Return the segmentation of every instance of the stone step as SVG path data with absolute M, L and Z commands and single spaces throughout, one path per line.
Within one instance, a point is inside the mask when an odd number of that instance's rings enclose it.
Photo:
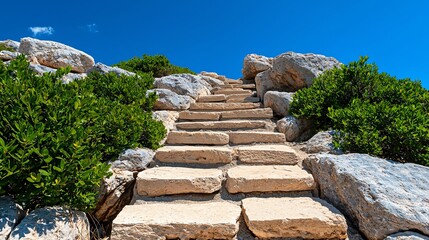
M 225 83 L 230 84 L 243 84 L 243 82 L 244 81 L 240 80 L 227 79 L 225 82 Z
M 271 132 L 244 132 L 239 131 L 235 132 L 228 132 L 229 138 L 229 142 L 232 144 L 242 144 L 261 143 L 285 143 L 286 139 L 285 140 L 285 136 L 283 133 Z
M 213 95 L 199 96 L 198 100 L 196 101 L 199 102 L 221 102 L 226 101 L 226 95 L 222 94 L 217 94 L 219 95 Z
M 223 89 L 216 90 L 212 93 L 217 94 L 223 94 L 227 95 L 234 94 L 249 94 L 253 92 L 250 90 L 246 90 L 239 88 L 225 88 Z
M 179 113 L 179 119 L 182 120 L 196 121 L 201 120 L 215 121 L 220 119 L 224 120 L 241 119 L 271 119 L 273 116 L 273 112 L 271 108 L 256 108 L 258 109 L 238 110 L 233 111 L 213 112 L 187 111 L 183 111 Z
M 273 112 L 271 108 L 259 108 L 255 109 L 242 110 L 230 111 L 226 111 L 222 112 L 221 117 L 222 120 L 237 119 L 269 119 L 273 118 Z
M 226 98 L 227 100 L 233 98 L 238 98 L 253 97 L 257 97 L 256 92 L 251 92 L 253 93 L 236 94 L 234 94 L 226 95 Z
M 177 129 L 184 130 L 194 130 L 192 131 L 199 130 L 231 130 L 250 129 L 267 128 L 267 122 L 259 120 L 231 120 L 229 121 L 215 121 L 193 122 L 180 122 L 175 124 Z
M 212 193 L 220 190 L 222 182 L 222 170 L 214 169 L 200 169 L 194 168 L 172 167 L 157 167 L 155 168 L 148 169 L 139 173 L 136 180 L 136 190 L 139 195 L 146 196 L 152 196 L 150 197 L 176 194 L 195 193 Z
M 247 198 L 242 200 L 242 208 L 245 221 L 249 229 L 260 239 L 283 238 L 316 239 L 347 239 L 347 224 L 345 218 L 339 211 L 329 204 L 321 199 L 306 197 L 289 198 L 284 197 L 282 198 Z
M 229 135 L 225 133 L 219 132 L 195 132 L 175 131 L 171 131 L 168 135 L 166 140 L 168 144 L 178 144 L 201 145 L 225 145 L 229 143 Z
M 299 159 L 297 154 L 295 150 L 288 146 L 284 145 L 255 145 L 251 146 L 241 146 L 236 148 L 237 155 L 239 160 L 244 163 L 251 164 L 273 164 L 290 165 L 294 165 L 298 163 Z
M 190 108 L 190 110 L 207 111 L 225 111 L 236 110 L 251 109 L 260 108 L 262 104 L 258 103 L 203 103 L 197 102 L 199 103 L 191 103 Z
M 256 103 L 260 102 L 260 99 L 257 97 L 239 97 L 237 98 L 228 98 L 225 102 L 229 103 L 234 102 L 239 102 L 237 103 L 243 102 L 247 102 Z
M 226 202 L 212 202 L 208 203 L 158 203 L 139 205 L 127 205 L 114 220 L 112 224 L 112 240 L 139 239 L 146 239 L 150 240 L 155 239 L 231 239 L 237 234 L 239 226 L 238 222 L 241 212 L 240 206 Z
M 186 163 L 209 164 L 224 164 L 232 162 L 233 153 L 233 149 L 227 147 L 211 146 L 165 146 L 157 150 L 155 154 L 155 159 L 161 162 L 170 163 Z
M 304 191 L 308 191 L 314 189 L 315 183 L 312 175 L 298 166 L 276 165 L 248 166 L 240 165 L 227 170 L 227 175 L 226 187 L 229 193 L 270 192 L 281 192 Z
M 230 88 L 234 88 L 251 89 L 255 89 L 256 87 L 256 85 L 254 84 L 226 84 L 224 85 L 220 85 L 219 87 L 223 89 Z

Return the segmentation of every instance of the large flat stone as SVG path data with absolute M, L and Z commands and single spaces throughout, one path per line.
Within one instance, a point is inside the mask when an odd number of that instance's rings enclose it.
M 205 146 L 207 147 L 199 146 L 167 146 L 161 148 L 156 151 L 155 158 L 161 162 L 180 163 L 192 163 L 209 164 L 230 163 L 232 160 L 233 150 L 227 147 L 213 147 Z
M 228 134 L 230 143 L 235 144 L 242 144 L 261 143 L 284 143 L 285 141 L 285 136 L 283 133 L 269 132 L 229 132 Z
M 173 131 L 168 134 L 167 139 L 167 143 L 172 144 L 185 144 L 196 145 L 194 144 L 203 145 L 225 145 L 229 143 L 229 135 L 225 133 L 219 132 L 193 132 L 177 131 Z
M 250 93 L 253 91 L 249 90 L 245 90 L 240 88 L 224 88 L 226 89 L 222 89 L 215 91 L 214 90 L 214 94 L 223 94 L 227 95 L 234 94 L 241 94 Z
M 222 178 L 222 171 L 217 169 L 200 169 L 194 168 L 172 167 L 159 167 L 148 169 L 139 173 L 137 177 L 136 184 L 137 194 L 145 196 L 157 196 L 190 193 L 212 193 L 219 190 L 221 188 Z
M 243 214 L 247 225 L 252 232 L 259 238 L 291 238 L 314 239 L 347 239 L 347 225 L 344 216 L 335 208 L 326 202 L 320 199 L 305 197 L 298 198 L 248 198 L 242 200 Z
M 228 119 L 269 119 L 273 117 L 273 112 L 271 108 L 261 108 L 257 109 L 242 110 L 230 111 L 226 111 L 221 113 L 221 119 L 225 120 Z
M 253 109 L 258 108 L 262 105 L 259 103 L 202 103 L 196 102 L 198 103 L 192 103 L 190 107 L 190 110 L 197 110 L 222 111 L 234 110 L 249 109 Z
M 243 102 L 244 103 L 248 102 L 249 103 L 259 103 L 260 101 L 261 100 L 257 97 L 238 97 L 236 98 L 230 98 L 225 101 L 228 103 L 232 103 L 234 102 L 239 103 Z
M 292 165 L 297 164 L 299 160 L 296 151 L 290 147 L 285 145 L 255 145 L 253 146 L 245 146 L 237 147 L 236 149 L 238 156 L 239 160 L 245 163 L 256 164 L 281 164 Z
M 226 96 L 223 94 L 219 94 L 217 95 L 213 95 L 199 96 L 198 100 L 196 101 L 201 102 L 219 102 L 226 101 Z
M 218 87 L 225 89 L 231 88 L 240 89 L 252 89 L 256 88 L 256 85 L 254 84 L 224 84 L 226 85 L 221 85 Z
M 265 121 L 257 120 L 236 120 L 234 121 L 217 121 L 195 122 L 184 122 L 176 123 L 176 127 L 177 129 L 188 130 L 228 130 L 251 129 L 266 128 L 266 123 Z
M 226 187 L 229 193 L 233 193 L 266 192 L 280 192 L 303 191 L 312 190 L 315 186 L 313 176 L 298 166 L 277 165 L 255 166 L 241 166 L 234 167 L 228 170 L 227 175 Z
M 224 202 L 214 202 L 210 203 L 183 203 L 179 204 L 171 203 L 162 203 L 139 205 L 127 205 L 113 222 L 112 227 L 112 240 L 139 239 L 151 240 L 168 239 L 231 239 L 238 233 L 238 221 L 241 212 L 241 208 L 235 204 Z
M 221 113 L 219 112 L 204 112 L 186 111 L 182 111 L 181 113 L 180 111 L 179 118 L 182 120 L 219 120 L 221 115 Z
M 367 239 L 383 239 L 392 234 L 412 230 L 429 236 L 429 167 L 408 163 L 404 164 L 370 156 L 365 154 L 347 154 L 341 155 L 320 154 L 307 158 L 303 164 L 314 174 L 316 180 L 320 186 L 322 197 L 327 199 L 351 219 L 356 224 Z

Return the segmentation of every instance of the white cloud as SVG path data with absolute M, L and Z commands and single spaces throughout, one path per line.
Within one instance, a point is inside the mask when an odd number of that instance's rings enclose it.
M 87 27 L 89 31 L 90 32 L 94 33 L 98 33 L 99 32 L 96 24 L 94 23 L 90 24 L 88 24 Z
M 49 26 L 50 27 L 29 27 L 29 29 L 33 34 L 33 36 L 36 36 L 41 34 L 52 35 L 54 31 L 54 29 L 53 28 Z

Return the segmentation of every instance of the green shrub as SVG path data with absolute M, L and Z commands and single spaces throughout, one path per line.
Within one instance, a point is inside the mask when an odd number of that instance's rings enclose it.
M 142 58 L 135 57 L 127 61 L 123 61 L 118 63 L 114 65 L 126 70 L 137 73 L 151 73 L 155 77 L 161 77 L 173 74 L 180 73 L 186 73 L 195 74 L 194 72 L 187 68 L 176 66 L 170 63 L 170 62 L 165 56 L 161 55 L 156 55 L 152 56 L 144 54 Z
M 6 194 L 15 198 L 17 202 L 29 209 L 45 206 L 61 205 L 86 211 L 94 207 L 98 193 L 97 188 L 104 176 L 108 176 L 109 165 L 105 162 L 115 159 L 122 150 L 139 146 L 157 147 L 157 142 L 166 132 L 161 123 L 152 119 L 150 111 L 146 111 L 153 103 L 156 97 L 152 96 L 145 100 L 130 96 L 141 89 L 140 97 L 145 97 L 146 90 L 151 86 L 152 78 L 130 78 L 113 75 L 104 76 L 92 74 L 85 80 L 76 81 L 69 84 L 63 84 L 60 79 L 68 71 L 60 69 L 54 74 L 35 75 L 28 67 L 29 65 L 24 56 L 20 56 L 7 66 L 0 63 L 0 141 L 0 195 Z M 116 89 L 113 94 L 109 94 L 110 89 Z
M 5 43 L 0 43 L 0 51 L 7 50 L 5 51 L 15 52 L 15 49 L 12 48 L 4 44 Z
M 408 79 L 399 80 L 385 73 L 379 73 L 376 65 L 367 63 L 368 58 L 364 57 L 357 61 L 333 70 L 328 71 L 315 79 L 311 87 L 299 91 L 295 94 L 291 109 L 291 113 L 298 117 L 313 119 L 315 130 L 325 130 L 333 128 L 339 130 L 334 139 L 337 145 L 346 151 L 366 153 L 403 162 L 414 162 L 429 166 L 429 92 L 421 86 L 420 82 L 414 82 Z

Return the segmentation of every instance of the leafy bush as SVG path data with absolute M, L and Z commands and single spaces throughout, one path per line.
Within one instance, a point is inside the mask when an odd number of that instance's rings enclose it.
M 335 138 L 336 145 L 347 151 L 366 153 L 403 162 L 414 162 L 429 166 L 429 92 L 421 86 L 420 82 L 414 82 L 408 79 L 399 80 L 385 73 L 379 73 L 376 65 L 367 63 L 368 57 L 363 57 L 359 61 L 328 71 L 315 79 L 313 85 L 309 88 L 300 90 L 295 94 L 291 109 L 291 113 L 298 117 L 313 119 L 316 130 L 326 130 L 332 128 L 339 130 Z
M 94 207 L 98 193 L 97 188 L 103 178 L 108 175 L 109 165 L 105 162 L 113 159 L 126 148 L 140 146 L 157 147 L 156 140 L 161 139 L 165 133 L 163 126 L 151 118 L 151 113 L 145 110 L 154 103 L 154 95 L 144 100 L 136 98 L 145 97 L 145 92 L 151 85 L 152 78 L 130 78 L 113 75 L 104 76 L 93 74 L 84 80 L 63 84 L 60 79 L 68 70 L 58 70 L 55 74 L 35 75 L 28 67 L 29 65 L 24 56 L 20 56 L 7 66 L 0 63 L 0 140 L 0 195 L 6 194 L 14 197 L 17 202 L 30 209 L 43 206 L 62 205 L 85 211 Z M 142 92 L 136 97 L 130 96 L 139 90 Z M 109 94 L 110 89 L 117 89 L 113 94 Z
M 170 63 L 170 62 L 165 56 L 161 55 L 156 55 L 152 56 L 144 54 L 142 58 L 135 57 L 127 61 L 120 62 L 114 65 L 121 68 L 132 72 L 139 73 L 151 73 L 155 77 L 161 77 L 173 74 L 180 73 L 188 73 L 195 74 L 194 72 L 187 68 L 176 66 Z
M 0 51 L 7 50 L 5 51 L 15 52 L 15 49 L 12 48 L 4 44 L 5 43 L 0 43 Z

